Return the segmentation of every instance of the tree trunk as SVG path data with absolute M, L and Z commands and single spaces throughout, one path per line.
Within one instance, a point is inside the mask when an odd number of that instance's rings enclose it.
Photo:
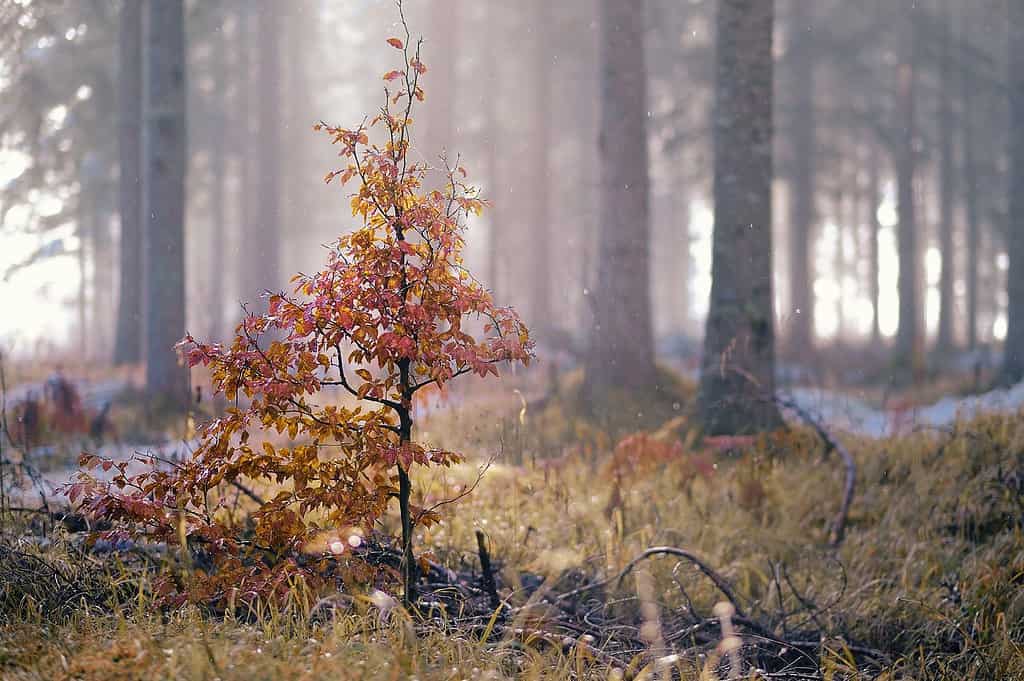
M 969 350 L 975 351 L 978 347 L 979 304 L 978 293 L 980 243 L 981 231 L 979 201 L 979 186 L 977 176 L 977 139 L 974 129 L 974 103 L 976 98 L 968 69 L 961 65 L 961 97 L 963 104 L 963 116 L 961 134 L 963 149 L 965 207 L 967 227 L 966 308 L 967 344 Z M 962 45 L 966 46 L 970 38 L 968 12 L 964 11 L 962 15 L 961 38 Z
M 114 364 L 119 365 L 137 362 L 141 359 L 142 345 L 142 285 L 141 168 L 142 68 L 143 0 L 124 0 L 121 11 L 119 35 L 119 140 L 120 171 L 119 188 L 120 237 L 119 242 L 119 289 L 114 356 Z
M 879 314 L 881 294 L 879 281 L 880 271 L 879 232 L 881 226 L 878 219 L 878 211 L 881 200 L 881 157 L 879 153 L 877 144 L 872 143 L 870 155 L 869 184 L 868 190 L 869 212 L 868 216 L 870 237 L 869 244 L 869 290 L 873 307 L 871 337 L 872 343 L 876 348 L 881 343 L 880 318 Z
M 1011 175 L 1009 203 L 1008 247 L 1009 269 L 1007 277 L 1008 327 L 1004 347 L 1004 360 L 1001 375 L 1001 382 L 1008 385 L 1017 383 L 1024 379 L 1024 4 L 1012 1 L 1009 5 L 1010 51 L 1009 68 L 1011 129 L 1010 133 Z
M 255 186 L 257 194 L 251 198 L 259 207 L 259 213 L 249 228 L 253 249 L 252 255 L 259 259 L 247 265 L 251 283 L 244 295 L 252 297 L 267 289 L 276 290 L 282 286 L 280 268 L 281 256 L 280 252 L 281 130 L 280 110 L 283 104 L 281 95 L 280 20 L 280 6 L 277 0 L 263 0 L 257 4 L 259 12 L 257 20 L 257 64 L 259 96 Z
M 642 6 L 615 0 L 601 0 L 602 70 L 600 133 L 601 162 L 600 239 L 593 304 L 594 322 L 586 365 L 585 396 L 596 399 L 611 389 L 631 391 L 652 390 L 656 385 L 650 295 L 649 232 L 649 191 L 647 133 L 647 97 L 644 43 L 645 13 Z
M 530 289 L 530 321 L 532 330 L 538 339 L 547 340 L 553 330 L 551 253 L 552 247 L 552 232 L 550 202 L 551 171 L 550 130 L 552 123 L 550 111 L 552 56 L 549 46 L 551 21 L 550 0 L 534 0 L 534 41 L 532 58 L 533 82 L 533 100 L 530 147 L 534 153 L 530 164 L 532 172 L 531 223 L 532 241 L 529 258 L 531 264 Z
M 944 0 L 941 21 L 942 26 L 941 49 L 941 80 L 939 96 L 940 156 L 940 243 L 941 255 L 940 310 L 936 348 L 939 353 L 949 353 L 954 347 L 954 285 L 956 274 L 954 267 L 953 233 L 954 227 L 954 198 L 955 186 L 953 142 L 954 136 L 952 102 L 952 72 L 951 17 L 949 0 Z
M 774 402 L 774 328 L 772 270 L 772 230 L 773 122 L 773 3 L 760 0 L 721 0 L 718 7 L 714 129 L 714 205 L 715 223 L 713 239 L 712 286 L 705 336 L 698 409 L 707 434 L 756 432 L 781 426 L 781 418 Z
M 208 335 L 211 340 L 220 339 L 224 332 L 224 315 L 225 307 L 224 286 L 226 210 L 225 184 L 226 180 L 226 146 L 227 114 L 230 104 L 226 96 L 227 86 L 224 29 L 225 13 L 218 7 L 216 16 L 220 27 L 213 38 L 211 66 L 216 119 L 213 124 L 214 132 L 211 136 L 210 163 L 210 210 L 208 268 L 207 294 L 209 298 L 207 305 L 209 313 L 208 324 Z
M 188 400 L 188 373 L 177 361 L 174 345 L 185 333 L 185 292 L 184 225 L 186 159 L 185 54 L 184 17 L 183 0 L 146 0 L 144 118 L 143 153 L 143 213 L 146 217 L 144 235 L 146 388 L 151 397 L 175 406 L 184 406 Z
M 252 236 L 257 230 L 256 185 L 257 168 L 254 150 L 256 135 L 253 112 L 256 105 L 255 81 L 252 55 L 255 42 L 255 26 L 250 5 L 239 4 L 237 10 L 238 25 L 237 32 L 237 83 L 235 113 L 237 120 L 234 130 L 235 136 L 233 142 L 238 160 L 239 172 L 237 249 L 235 254 L 238 295 L 241 301 L 248 304 L 259 297 L 260 283 L 253 271 L 255 261 L 255 245 Z
M 916 131 L 916 110 L 915 106 L 916 84 L 916 22 L 913 16 L 915 12 L 908 3 L 903 3 L 901 20 L 903 24 L 901 35 L 903 57 L 898 69 L 898 104 L 900 131 L 897 151 L 898 219 L 898 260 L 899 324 L 895 351 L 897 363 L 916 371 L 921 352 L 919 289 L 919 261 L 915 201 L 916 156 L 914 146 Z
M 792 355 L 797 358 L 805 358 L 814 345 L 814 306 L 811 245 L 816 217 L 815 202 L 815 172 L 816 137 L 814 99 L 816 74 L 814 52 L 803 26 L 811 20 L 811 3 L 807 0 L 797 0 L 791 4 L 797 11 L 793 19 L 800 30 L 794 32 L 792 63 L 793 108 L 792 121 L 793 170 L 789 205 L 790 215 L 790 332 L 789 345 Z M 799 42 L 796 36 L 803 36 Z
M 430 33 L 425 44 L 423 58 L 430 70 L 426 85 L 427 95 L 422 115 L 425 120 L 422 151 L 426 160 L 432 167 L 440 165 L 439 155 L 444 154 L 450 156 L 449 161 L 454 164 L 456 151 L 452 147 L 454 140 L 454 106 L 456 94 L 456 57 L 459 49 L 458 40 L 459 0 L 434 0 L 430 9 Z M 443 179 L 439 172 L 434 179 Z
M 489 198 L 491 202 L 488 213 L 487 282 L 493 296 L 497 299 L 503 289 L 501 280 L 502 232 L 505 221 L 507 192 L 504 191 L 502 142 L 501 97 L 501 45 L 498 39 L 505 27 L 503 7 L 497 3 L 490 3 L 487 7 L 484 17 L 484 25 L 494 33 L 484 47 L 485 68 L 483 76 L 485 83 L 485 125 L 486 135 L 483 141 Z

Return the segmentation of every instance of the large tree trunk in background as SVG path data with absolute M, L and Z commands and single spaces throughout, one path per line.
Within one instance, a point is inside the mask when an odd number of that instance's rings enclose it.
M 207 278 L 208 337 L 213 341 L 223 338 L 225 304 L 224 289 L 226 209 L 226 132 L 228 128 L 227 115 L 230 105 L 227 95 L 226 58 L 224 27 L 226 14 L 222 6 L 214 10 L 220 30 L 216 32 L 212 42 L 211 69 L 212 87 L 216 118 L 213 124 L 214 131 L 210 138 L 210 196 L 209 251 L 207 258 L 208 271 Z
M 914 146 L 916 131 L 916 44 L 917 38 L 915 12 L 907 2 L 901 5 L 901 24 L 902 60 L 897 72 L 897 91 L 900 132 L 896 152 L 898 204 L 898 261 L 899 324 L 895 349 L 897 362 L 916 372 L 922 351 L 919 295 L 919 260 L 915 197 L 916 156 Z
M 119 146 L 120 168 L 119 193 L 120 230 L 119 247 L 119 289 L 114 356 L 114 363 L 118 365 L 137 362 L 141 359 L 142 345 L 142 285 L 141 168 L 142 66 L 143 0 L 124 0 L 121 11 L 119 35 Z
M 706 326 L 698 407 L 707 434 L 756 432 L 781 426 L 782 421 L 774 402 L 774 322 L 772 285 L 773 53 L 773 3 L 760 0 L 721 0 L 718 7 L 715 103 L 713 123 L 714 161 L 714 205 L 715 223 L 713 239 L 712 288 Z
M 977 176 L 977 138 L 975 133 L 973 120 L 975 96 L 968 68 L 961 64 L 961 97 L 963 109 L 962 117 L 961 140 L 963 153 L 965 208 L 967 228 L 966 263 L 966 320 L 968 349 L 974 352 L 978 347 L 978 309 L 980 238 L 981 232 L 979 206 L 979 188 Z M 970 37 L 969 33 L 968 14 L 965 10 L 962 14 L 961 37 L 961 44 L 966 46 Z
M 814 102 L 815 86 L 815 55 L 808 32 L 803 28 L 813 20 L 812 0 L 796 0 L 790 5 L 796 10 L 793 19 L 796 24 L 793 34 L 792 77 L 793 98 L 792 131 L 793 172 L 790 187 L 790 223 L 789 227 L 790 271 L 789 350 L 793 357 L 806 359 L 814 344 L 814 305 L 811 246 L 816 215 L 815 205 L 816 187 L 815 178 L 816 134 Z
M 534 41 L 532 58 L 533 94 L 530 145 L 533 155 L 530 165 L 532 170 L 531 223 L 532 242 L 528 257 L 531 264 L 529 313 L 531 328 L 542 342 L 549 339 L 554 323 L 552 312 L 552 232 L 550 198 L 551 177 L 550 129 L 552 125 L 550 104 L 552 91 L 552 60 L 550 23 L 552 19 L 549 0 L 534 0 L 532 19 L 534 23 Z
M 949 353 L 954 347 L 954 282 L 956 277 L 953 246 L 955 177 L 953 144 L 954 140 L 954 126 L 952 105 L 953 69 L 950 0 L 944 0 L 941 19 L 941 79 L 939 96 L 940 156 L 940 245 L 941 253 L 940 312 L 936 348 L 941 353 Z
M 1017 2 L 1009 2 L 1010 51 L 1009 70 L 1011 128 L 1010 133 L 1011 174 L 1009 205 L 1008 243 L 1009 267 L 1007 278 L 1008 308 L 1008 329 L 1005 341 L 1001 383 L 1014 384 L 1024 379 L 1024 4 Z
M 650 297 L 649 242 L 650 224 L 647 130 L 647 98 L 644 41 L 645 13 L 642 6 L 615 0 L 600 0 L 600 18 L 603 37 L 601 63 L 602 75 L 600 133 L 601 162 L 600 239 L 596 280 L 593 294 L 594 322 L 586 364 L 584 393 L 588 398 L 599 399 L 611 389 L 635 391 L 656 389 L 656 379 Z
M 182 406 L 188 403 L 188 372 L 179 362 L 173 347 L 185 332 L 185 293 L 184 226 L 186 161 L 185 48 L 183 0 L 148 0 L 144 46 L 145 80 L 144 96 L 143 183 L 145 302 L 145 335 L 146 387 L 150 397 L 171 405 Z

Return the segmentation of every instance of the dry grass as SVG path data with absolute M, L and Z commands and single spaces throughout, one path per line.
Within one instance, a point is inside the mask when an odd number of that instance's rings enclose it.
M 580 575 L 610 576 L 651 545 L 670 544 L 695 552 L 730 581 L 745 609 L 792 639 L 801 631 L 820 630 L 830 635 L 820 659 L 823 678 L 1024 679 L 1024 507 L 1020 487 L 1024 469 L 1024 418 L 992 417 L 946 432 L 921 433 L 895 441 L 847 441 L 858 462 L 858 486 L 845 543 L 837 550 L 827 548 L 827 524 L 838 506 L 843 476 L 837 461 L 822 461 L 820 448 L 808 432 L 795 432 L 728 459 L 720 457 L 710 475 L 696 464 L 708 455 L 690 444 L 682 460 L 620 478 L 607 474 L 607 443 L 592 435 L 593 424 L 570 428 L 556 422 L 559 405 L 547 405 L 542 414 L 521 414 L 517 396 L 494 400 L 469 400 L 456 417 L 440 414 L 423 422 L 427 439 L 475 452 L 501 454 L 474 493 L 456 507 L 443 507 L 444 523 L 417 539 L 451 567 L 476 565 L 474 531 L 484 530 L 507 585 L 522 575 L 566 584 Z M 482 641 L 479 632 L 438 626 L 416 635 L 403 615 L 386 616 L 360 596 L 326 620 L 301 612 L 268 612 L 256 623 L 203 618 L 194 610 L 162 616 L 151 611 L 144 589 L 108 566 L 105 577 L 135 595 L 109 600 L 105 608 L 53 609 L 34 586 L 8 589 L 0 632 L 0 677 L 7 679 L 333 679 L 609 679 L 618 673 L 581 646 L 520 637 Z M 665 557 L 644 561 L 654 612 L 667 623 L 683 607 L 709 614 L 721 595 L 692 568 Z M 468 465 L 418 481 L 426 502 L 452 495 L 476 478 L 476 466 Z M 709 678 L 717 659 L 686 656 L 671 662 L 681 678 Z M 52 546 L 23 549 L 54 561 L 69 561 L 69 548 L 59 538 Z M 634 576 L 608 586 L 607 599 L 637 595 Z M 887 657 L 872 664 L 850 651 L 859 647 L 881 650 Z

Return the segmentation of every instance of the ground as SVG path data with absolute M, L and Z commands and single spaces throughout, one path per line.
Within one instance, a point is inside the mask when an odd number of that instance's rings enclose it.
M 408 618 L 390 598 L 370 591 L 309 606 L 269 607 L 257 616 L 205 617 L 195 608 L 157 613 L 130 557 L 80 552 L 81 536 L 30 512 L 5 516 L 0 604 L 0 677 L 14 679 L 277 679 L 281 678 L 568 679 L 650 678 L 659 669 L 674 668 L 682 679 L 729 677 L 720 618 L 712 614 L 724 593 L 689 560 L 660 553 L 638 561 L 621 580 L 615 578 L 649 547 L 670 546 L 688 551 L 725 583 L 742 614 L 733 622 L 744 643 L 738 653 L 750 678 L 1024 679 L 1024 420 L 1012 411 L 889 431 L 836 435 L 857 460 L 857 484 L 844 541 L 830 547 L 829 530 L 841 501 L 845 471 L 810 429 L 796 427 L 780 436 L 711 447 L 686 432 L 685 413 L 657 437 L 683 438 L 667 460 L 654 444 L 632 453 L 627 468 L 613 466 L 612 441 L 578 418 L 568 427 L 541 379 L 439 396 L 421 407 L 421 433 L 436 444 L 460 447 L 472 456 L 463 467 L 418 481 L 425 497 L 438 499 L 475 481 L 480 463 L 495 458 L 474 493 L 456 505 L 442 507 L 442 523 L 417 539 L 450 569 L 479 575 L 475 532 L 484 532 L 509 618 L 437 610 L 426 620 Z M 82 595 L 94 592 L 117 596 L 95 603 Z M 586 594 L 559 600 L 582 585 Z

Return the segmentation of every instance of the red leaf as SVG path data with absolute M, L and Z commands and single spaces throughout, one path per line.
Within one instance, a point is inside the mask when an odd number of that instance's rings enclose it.
M 402 41 L 398 38 L 388 38 L 387 43 L 397 49 L 403 49 L 404 45 Z

